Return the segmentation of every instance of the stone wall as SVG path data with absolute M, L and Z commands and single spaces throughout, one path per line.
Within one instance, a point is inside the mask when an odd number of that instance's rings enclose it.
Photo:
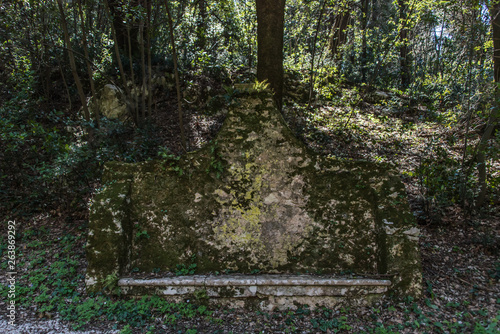
M 289 130 L 267 91 L 244 94 L 232 109 L 215 141 L 199 151 L 187 154 L 179 159 L 162 160 L 131 164 L 111 162 L 106 164 L 103 178 L 104 188 L 95 197 L 91 210 L 87 254 L 88 259 L 87 286 L 91 291 L 101 290 L 107 277 L 126 277 L 134 267 L 143 272 L 174 270 L 180 264 L 196 264 L 197 273 L 211 273 L 227 271 L 242 273 L 317 273 L 335 275 L 351 274 L 390 277 L 392 284 L 388 292 L 400 295 L 418 296 L 421 291 L 421 273 L 418 245 L 418 230 L 408 206 L 404 187 L 394 170 L 368 162 L 343 161 L 323 158 L 308 150 Z

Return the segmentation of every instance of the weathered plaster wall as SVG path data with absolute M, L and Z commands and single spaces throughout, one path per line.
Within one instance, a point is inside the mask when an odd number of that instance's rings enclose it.
M 395 173 L 387 168 L 367 162 L 347 162 L 322 158 L 309 151 L 288 129 L 267 92 L 245 95 L 230 112 L 216 140 L 202 150 L 188 154 L 179 160 L 155 161 L 133 164 L 107 163 L 105 171 L 105 188 L 94 200 L 90 216 L 88 288 L 95 289 L 102 287 L 101 281 L 111 273 L 124 274 L 132 268 L 147 272 L 174 269 L 176 265 L 196 263 L 198 272 L 203 273 L 227 270 L 239 272 L 289 273 L 306 272 L 323 273 L 394 274 L 392 292 L 417 296 L 421 290 L 418 250 L 418 231 L 407 203 L 403 185 Z

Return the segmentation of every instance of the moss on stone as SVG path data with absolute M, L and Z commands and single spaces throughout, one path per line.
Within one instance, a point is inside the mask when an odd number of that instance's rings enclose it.
M 88 240 L 86 251 L 88 262 L 87 275 L 86 279 L 89 290 L 98 291 L 104 286 L 104 282 L 107 276 L 123 274 L 128 266 L 130 255 L 131 230 L 130 225 L 130 217 L 128 208 L 130 199 L 130 181 L 117 181 L 108 185 L 95 196 L 94 201 L 91 207 Z

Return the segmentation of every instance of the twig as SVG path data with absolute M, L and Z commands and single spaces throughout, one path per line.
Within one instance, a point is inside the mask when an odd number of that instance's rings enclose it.
M 473 284 L 461 278 L 457 277 L 456 277 L 458 280 L 475 288 L 486 291 L 494 293 L 496 293 L 499 291 L 495 291 L 482 286 L 476 285 L 478 284 Z

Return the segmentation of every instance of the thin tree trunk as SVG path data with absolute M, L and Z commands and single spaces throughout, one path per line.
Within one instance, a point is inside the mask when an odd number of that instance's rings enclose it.
M 135 117 L 137 126 L 138 125 L 142 124 L 141 123 L 139 112 L 138 103 L 137 104 L 138 93 L 136 89 L 134 88 L 136 87 L 135 82 L 135 78 L 133 64 L 132 47 L 130 30 L 130 24 L 127 24 L 127 30 L 128 50 L 129 62 L 131 78 L 132 94 L 130 97 L 132 98 L 133 107 L 135 111 Z
M 408 7 L 406 1 L 407 0 L 398 0 L 399 4 L 400 33 L 400 42 L 401 40 L 400 49 L 400 69 L 401 87 L 404 91 L 409 87 L 411 79 L 410 76 L 410 65 L 411 63 L 409 57 L 409 42 L 408 40 L 409 36 L 406 22 L 407 18 Z
M 330 38 L 330 46 L 331 54 L 333 59 L 338 61 L 341 57 L 339 49 L 347 40 L 347 35 L 346 30 L 349 24 L 350 19 L 350 2 L 344 2 L 339 6 L 341 6 L 338 13 L 335 18 L 332 30 L 332 34 Z
M 437 56 L 434 72 L 435 75 L 441 72 L 441 51 L 443 43 L 442 41 L 442 37 L 444 29 L 444 25 L 446 21 L 446 8 L 443 12 L 443 24 L 441 28 L 439 39 L 436 42 L 436 58 Z
M 139 30 L 141 60 L 142 76 L 141 100 L 141 104 L 142 118 L 144 120 L 146 116 L 146 102 L 145 98 L 146 90 L 146 72 L 145 55 L 144 40 L 143 35 L 144 25 L 144 21 L 141 19 Z
M 313 41 L 313 47 L 311 57 L 310 78 L 309 96 L 308 105 L 309 107 L 311 104 L 314 86 L 314 64 L 316 49 L 316 45 L 317 39 L 324 13 L 326 2 L 327 1 L 323 0 L 322 6 L 320 12 L 316 26 L 316 29 Z
M 115 54 L 119 68 L 121 78 L 123 87 L 126 93 L 126 97 L 129 98 L 131 97 L 131 93 L 129 88 L 127 84 L 126 74 L 124 70 L 120 55 L 119 46 L 117 39 L 116 33 L 113 24 L 111 24 L 111 29 L 112 35 L 114 42 L 114 46 Z M 131 116 L 134 117 L 135 115 L 135 110 L 133 106 L 132 107 L 130 111 Z M 108 5 L 108 0 L 105 0 L 106 6 L 108 13 L 110 13 L 109 4 Z M 112 18 L 111 21 L 112 23 Z
M 366 83 L 366 77 L 367 67 L 366 69 L 367 61 L 367 33 L 368 11 L 368 0 L 361 0 L 362 12 L 361 22 L 362 38 L 361 64 L 361 68 L 362 80 L 363 83 Z
M 41 63 L 43 67 L 43 75 L 40 79 L 44 88 L 44 93 L 46 97 L 47 101 L 51 101 L 51 82 L 50 77 L 51 67 L 49 64 L 49 51 L 48 44 L 46 41 L 46 36 L 48 35 L 47 28 L 47 24 L 46 19 L 45 10 L 42 9 L 41 17 L 42 33 L 42 38 L 43 50 L 42 56 Z
M 375 27 L 377 24 L 378 18 L 378 14 L 379 8 L 377 0 L 372 0 L 371 3 L 371 12 L 370 25 L 371 27 Z
M 487 192 L 487 187 L 486 156 L 486 151 L 488 144 L 493 132 L 499 121 L 500 115 L 500 90 L 498 86 L 500 83 L 500 3 L 495 3 L 490 9 L 491 21 L 493 34 L 493 43 L 494 53 L 493 57 L 494 69 L 495 90 L 493 106 L 486 128 L 477 147 L 477 155 L 476 157 L 478 172 L 479 193 L 476 200 L 476 209 L 481 208 L 485 203 Z
M 82 105 L 84 112 L 84 116 L 87 122 L 91 121 L 90 120 L 90 116 L 87 104 L 86 99 L 80 79 L 78 75 L 73 52 L 72 51 L 71 43 L 67 27 L 66 19 L 63 6 L 62 0 L 57 1 L 61 17 L 61 24 L 64 34 L 64 39 L 69 51 L 68 53 L 70 65 L 78 92 Z
M 466 87 L 468 91 L 467 106 L 467 113 L 464 144 L 462 156 L 462 164 L 463 177 L 462 182 L 460 186 L 460 195 L 461 205 L 464 206 L 466 200 L 467 188 L 467 181 L 470 173 L 469 172 L 470 169 L 466 171 L 465 167 L 466 155 L 467 157 L 468 143 L 469 131 L 470 127 L 471 113 L 472 113 L 470 104 L 471 100 L 472 91 L 471 84 L 473 53 L 473 46 L 472 42 L 474 37 L 473 33 L 474 29 L 474 20 L 472 26 L 470 30 L 470 35 L 468 43 L 469 45 L 468 72 L 467 78 Z
M 64 72 L 61 65 L 59 61 L 57 61 L 61 77 L 65 88 L 68 99 L 69 105 L 69 109 L 72 110 L 72 101 L 71 96 L 67 82 L 65 77 Z
M 151 8 L 152 2 L 149 0 L 147 0 L 147 6 L 146 4 L 147 12 L 148 25 L 146 34 L 147 40 L 147 47 L 148 69 L 148 104 L 147 108 L 148 112 L 148 116 L 152 116 L 152 97 L 153 93 L 152 88 L 153 90 L 152 83 L 152 71 L 151 48 L 151 12 Z
M 198 48 L 200 51 L 204 51 L 206 47 L 206 18 L 207 14 L 206 9 L 206 4 L 205 0 L 198 0 L 199 16 L 196 23 L 197 44 Z
M 169 26 L 171 44 L 172 48 L 174 67 L 174 72 L 176 83 L 177 94 L 178 104 L 178 111 L 179 123 L 181 135 L 181 144 L 185 151 L 187 151 L 187 143 L 184 131 L 183 119 L 182 102 L 182 98 L 180 90 L 180 81 L 178 72 L 177 55 L 173 30 L 173 23 L 171 14 L 168 3 L 168 0 L 164 0 L 167 13 Z
M 89 59 L 90 59 L 88 51 L 87 42 L 87 34 L 82 7 L 81 0 L 78 0 L 79 11 L 82 33 L 83 44 L 84 54 L 86 59 L 87 69 L 91 89 L 91 93 L 93 98 L 97 98 L 93 77 L 93 72 L 92 65 Z M 97 103 L 94 103 L 95 113 L 95 117 L 97 128 L 101 127 L 100 126 L 100 117 Z

